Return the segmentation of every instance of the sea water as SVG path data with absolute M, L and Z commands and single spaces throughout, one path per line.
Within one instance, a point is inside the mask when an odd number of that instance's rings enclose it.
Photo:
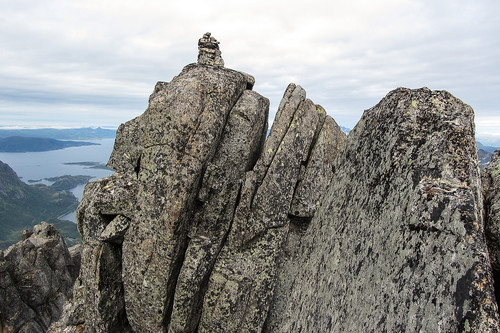
M 41 183 L 51 185 L 44 178 L 56 177 L 66 175 L 87 175 L 93 177 L 91 181 L 111 175 L 113 171 L 105 169 L 95 169 L 84 166 L 72 164 L 70 165 L 64 163 L 87 162 L 94 162 L 106 164 L 113 148 L 114 139 L 102 139 L 98 140 L 83 140 L 85 141 L 100 144 L 96 145 L 77 147 L 73 147 L 57 150 L 42 152 L 8 153 L 0 153 L 0 161 L 8 164 L 26 184 Z M 79 185 L 70 191 L 80 200 L 82 200 L 84 185 Z M 76 211 L 60 218 L 76 222 Z M 36 180 L 39 182 L 29 182 L 29 180 Z

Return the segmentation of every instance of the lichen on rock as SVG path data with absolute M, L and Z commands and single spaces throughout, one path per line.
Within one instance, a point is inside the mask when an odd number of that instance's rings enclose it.
M 485 232 L 489 255 L 490 256 L 495 283 L 495 294 L 498 302 L 500 298 L 500 150 L 496 150 L 492 156 L 491 161 L 482 174 L 482 181 L 484 194 L 485 218 Z
M 266 332 L 328 332 L 363 331 L 452 332 L 457 331 L 494 332 L 498 330 L 497 306 L 493 293 L 490 267 L 482 227 L 482 201 L 476 152 L 472 109 L 446 92 L 426 89 L 411 90 L 402 88 L 391 92 L 376 106 L 366 111 L 357 126 L 351 131 L 334 164 L 334 176 L 316 214 L 301 240 L 294 263 L 284 277 L 293 286 L 280 295 L 283 306 L 268 319 Z

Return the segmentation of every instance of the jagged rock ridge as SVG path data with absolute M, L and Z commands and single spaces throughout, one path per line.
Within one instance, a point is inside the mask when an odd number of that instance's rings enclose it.
M 50 329 L 54 332 L 245 332 L 436 331 L 495 331 L 498 326 L 498 315 L 482 222 L 482 199 L 473 131 L 473 110 L 444 91 L 397 89 L 366 113 L 348 138 L 322 107 L 307 99 L 304 89 L 291 83 L 285 92 L 269 135 L 265 141 L 269 100 L 251 90 L 255 81 L 250 75 L 224 68 L 217 41 L 207 33 L 200 39 L 198 63 L 186 66 L 170 83 L 158 82 L 144 114 L 120 126 L 108 166 L 117 173 L 88 185 L 78 211 L 78 225 L 83 238 L 82 267 L 71 302 L 66 305 L 62 319 Z

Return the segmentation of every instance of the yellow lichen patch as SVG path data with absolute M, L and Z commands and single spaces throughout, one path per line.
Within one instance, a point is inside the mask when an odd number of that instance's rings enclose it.
M 483 291 L 488 284 L 488 282 L 486 278 L 485 277 L 479 282 L 474 282 L 475 287 L 480 290 Z
M 500 164 L 498 164 L 492 172 L 492 174 L 491 172 L 492 176 L 496 176 L 500 174 Z
M 475 221 L 473 222 L 475 227 L 476 231 L 479 231 L 479 225 L 477 221 Z
M 272 148 L 270 148 L 266 151 L 268 151 L 268 153 L 272 153 L 273 149 L 272 151 Z
M 413 108 L 416 108 L 414 109 L 418 108 L 418 106 L 417 101 L 413 100 L 411 104 Z

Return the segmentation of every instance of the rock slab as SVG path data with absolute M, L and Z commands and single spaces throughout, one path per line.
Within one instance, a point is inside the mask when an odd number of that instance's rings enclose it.
M 498 308 L 494 297 L 490 264 L 483 232 L 481 187 L 475 141 L 472 109 L 446 92 L 426 89 L 411 90 L 402 88 L 391 92 L 376 106 L 366 111 L 358 124 L 351 132 L 334 165 L 335 174 L 315 216 L 301 240 L 293 268 L 286 270 L 284 279 L 293 281 L 289 292 L 280 295 L 284 304 L 268 324 L 268 332 L 368 332 L 372 331 L 439 332 L 498 332 Z

